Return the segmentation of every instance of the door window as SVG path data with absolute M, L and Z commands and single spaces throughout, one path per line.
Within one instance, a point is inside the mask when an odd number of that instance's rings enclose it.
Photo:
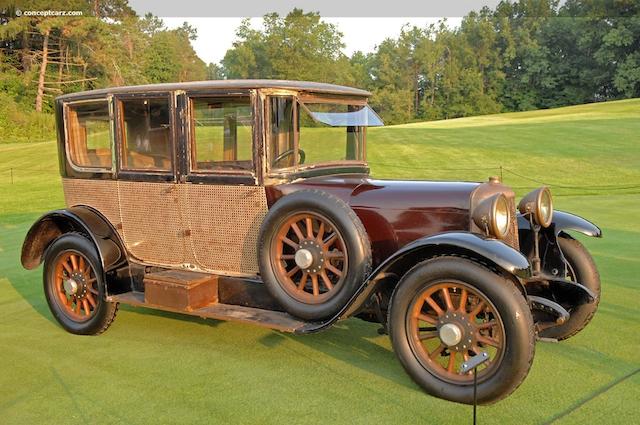
M 168 97 L 160 98 L 126 99 L 121 101 L 122 126 L 122 169 L 133 170 L 171 171 L 172 143 L 172 134 L 170 114 L 170 107 Z
M 222 98 L 191 98 L 191 170 L 198 172 L 227 171 L 253 171 L 253 112 L 250 97 L 224 97 Z

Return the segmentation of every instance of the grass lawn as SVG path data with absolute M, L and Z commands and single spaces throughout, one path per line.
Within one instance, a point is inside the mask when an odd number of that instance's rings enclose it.
M 470 423 L 472 408 L 427 396 L 408 378 L 395 358 L 387 337 L 376 334 L 377 326 L 352 318 L 321 334 L 297 337 L 246 325 L 211 321 L 142 309 L 122 307 L 113 326 L 99 338 L 70 335 L 54 322 L 43 296 L 41 270 L 28 272 L 19 265 L 19 251 L 27 228 L 42 212 L 63 206 L 55 143 L 25 144 L 2 143 L 0 151 L 0 424 L 148 423 L 249 423 L 254 424 L 359 423 Z M 374 176 L 388 178 L 477 180 L 502 171 L 504 178 L 520 195 L 543 182 L 552 184 L 557 209 L 568 210 L 593 220 L 603 228 L 605 239 L 580 238 L 592 252 L 601 271 L 603 290 L 599 312 L 586 330 L 565 343 L 539 343 L 530 376 L 512 396 L 498 404 L 479 408 L 479 423 L 633 423 L 638 421 L 640 392 L 640 308 L 640 223 L 640 99 L 612 103 L 370 129 L 367 151 Z

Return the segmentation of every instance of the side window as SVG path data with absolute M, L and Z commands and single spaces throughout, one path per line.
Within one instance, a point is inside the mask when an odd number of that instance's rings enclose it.
M 253 114 L 250 97 L 227 97 L 225 98 L 192 98 L 190 102 L 191 106 L 191 171 L 242 170 L 253 171 L 253 154 L 252 149 L 253 143 Z
M 270 131 L 268 144 L 269 148 L 269 156 L 272 168 L 284 168 L 294 166 L 296 161 L 294 153 L 294 101 L 293 97 L 270 97 L 268 102 L 269 112 L 269 125 Z
M 66 121 L 68 154 L 70 162 L 78 167 L 112 169 L 110 122 L 108 100 L 101 100 L 66 105 Z
M 169 100 L 166 96 L 161 98 L 127 99 L 121 101 L 122 127 L 121 141 L 122 145 L 122 168 L 130 170 L 144 170 L 171 171 L 172 145 L 172 137 Z

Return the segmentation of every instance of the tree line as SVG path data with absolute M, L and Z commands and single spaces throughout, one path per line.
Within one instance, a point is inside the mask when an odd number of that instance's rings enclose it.
M 459 27 L 453 29 L 443 21 L 425 28 L 404 26 L 398 38 L 385 39 L 372 53 L 356 52 L 348 58 L 343 53 L 342 35 L 333 25 L 323 22 L 318 14 L 295 10 L 284 17 L 273 14 L 265 16 L 262 29 L 253 29 L 247 19 L 238 29 L 235 42 L 219 65 L 209 65 L 210 76 L 227 78 L 296 78 L 351 85 L 367 89 L 374 93 L 371 102 L 388 124 L 544 108 L 640 96 L 640 3 L 636 0 L 569 0 L 560 6 L 557 0 L 520 0 L 516 2 L 503 1 L 495 9 L 483 8 L 464 17 Z
M 150 14 L 140 18 L 129 6 L 127 0 L 31 0 L 19 2 L 22 10 L 49 10 L 82 11 L 82 16 L 41 17 L 27 16 L 16 16 L 17 6 L 6 7 L 0 26 L 0 92 L 20 105 L 29 106 L 38 111 L 50 112 L 54 96 L 65 93 L 111 86 L 206 79 L 207 73 L 206 64 L 198 58 L 190 43 L 196 36 L 196 31 L 185 23 L 182 27 L 168 31 L 160 19 Z
M 335 26 L 322 20 L 319 14 L 295 9 L 285 16 L 270 14 L 264 16 L 262 28 L 254 29 L 246 19 L 237 29 L 235 41 L 219 64 L 206 64 L 197 57 L 190 43 L 198 34 L 187 24 L 172 30 L 167 29 L 159 18 L 149 15 L 138 17 L 126 0 L 25 0 L 19 4 L 23 10 L 81 10 L 83 16 L 69 17 L 15 16 L 15 6 L 9 5 L 0 19 L 0 108 L 29 111 L 51 111 L 52 99 L 58 94 L 110 86 L 226 78 L 271 78 L 308 80 L 343 84 L 368 89 L 373 93 L 371 102 L 387 123 L 398 123 L 551 107 L 640 96 L 640 3 L 636 0 L 568 0 L 561 5 L 557 0 L 534 0 L 502 1 L 495 9 L 483 8 L 464 17 L 460 26 L 453 28 L 444 21 L 423 28 L 404 26 L 398 38 L 385 39 L 370 53 L 356 52 L 350 56 L 344 54 L 343 36 Z M 0 126 L 6 113 L 0 110 Z

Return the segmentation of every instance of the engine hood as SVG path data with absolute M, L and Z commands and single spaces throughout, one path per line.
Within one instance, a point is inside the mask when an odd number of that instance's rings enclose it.
M 351 192 L 350 205 L 354 208 L 362 208 L 408 210 L 425 210 L 435 208 L 449 208 L 455 210 L 468 210 L 470 206 L 470 195 L 479 185 L 478 183 L 462 182 L 414 181 L 378 180 L 366 178 Z
M 289 183 L 268 187 L 267 194 L 269 198 L 269 205 L 280 197 L 298 190 L 311 188 L 325 190 L 342 199 L 353 208 L 407 210 L 424 210 L 434 208 L 450 208 L 456 210 L 470 210 L 470 194 L 479 187 L 481 183 L 469 182 L 415 181 L 387 180 L 373 179 L 365 175 L 332 175 L 297 180 Z

